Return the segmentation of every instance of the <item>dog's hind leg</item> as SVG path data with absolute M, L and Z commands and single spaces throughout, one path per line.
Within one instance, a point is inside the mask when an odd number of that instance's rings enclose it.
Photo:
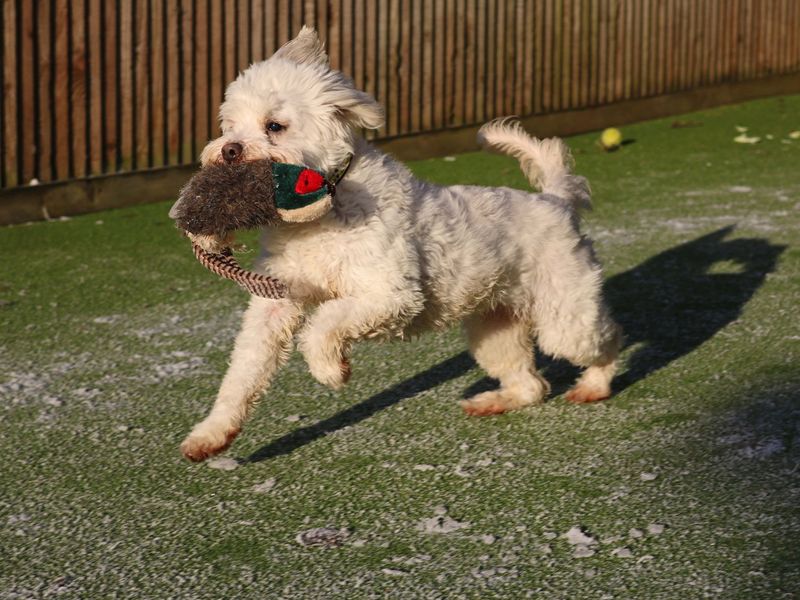
M 238 434 L 244 421 L 278 369 L 285 363 L 291 350 L 293 334 L 301 322 L 302 312 L 297 305 L 288 300 L 270 300 L 254 296 L 244 315 L 242 326 L 236 340 L 229 368 L 224 378 L 210 414 L 202 421 L 196 425 L 181 445 L 182 455 L 193 461 L 201 461 L 226 449 Z
M 587 367 L 576 383 L 565 395 L 567 400 L 574 403 L 587 403 L 605 399 L 611 396 L 611 382 L 616 370 L 616 361 L 622 342 L 621 328 L 614 322 L 598 293 L 594 299 L 584 297 L 572 307 L 568 296 L 563 298 L 558 311 L 540 311 L 539 316 L 538 342 L 541 349 L 546 353 L 567 359 L 577 366 Z
M 500 380 L 500 389 L 482 393 L 461 402 L 464 412 L 472 416 L 482 416 L 498 414 L 533 404 L 541 403 L 550 390 L 549 384 L 536 370 L 533 349 L 532 332 L 529 324 L 514 316 L 510 310 L 504 307 L 498 307 L 487 313 L 472 315 L 465 320 L 464 324 L 471 352 L 480 366 L 491 376 Z
M 617 359 L 622 343 L 622 330 L 611 318 L 603 307 L 596 329 L 589 337 L 597 341 L 597 348 L 594 356 L 586 369 L 573 387 L 565 394 L 565 398 L 572 403 L 588 403 L 606 399 L 611 396 L 611 382 L 617 369 Z M 573 360 L 578 364 L 577 360 Z

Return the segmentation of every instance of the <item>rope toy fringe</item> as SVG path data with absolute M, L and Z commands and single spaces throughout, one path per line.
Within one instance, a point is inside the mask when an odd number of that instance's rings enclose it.
M 200 263 L 209 270 L 221 277 L 233 281 L 252 295 L 258 296 L 269 299 L 281 299 L 286 297 L 286 287 L 279 280 L 266 276 L 242 269 L 231 253 L 230 249 L 226 249 L 223 253 L 218 254 L 208 252 L 193 242 L 193 252 Z

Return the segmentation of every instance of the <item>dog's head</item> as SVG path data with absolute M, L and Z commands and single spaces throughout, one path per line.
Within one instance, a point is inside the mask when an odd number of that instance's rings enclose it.
M 315 31 L 304 26 L 298 36 L 283 46 L 268 60 L 250 66 L 229 85 L 219 112 L 222 135 L 208 144 L 200 155 L 203 165 L 242 162 L 267 159 L 277 162 L 301 164 L 328 174 L 339 168 L 353 151 L 356 132 L 362 128 L 376 129 L 383 124 L 383 113 L 376 101 L 366 93 L 356 90 L 351 80 L 340 72 L 330 68 L 327 56 Z

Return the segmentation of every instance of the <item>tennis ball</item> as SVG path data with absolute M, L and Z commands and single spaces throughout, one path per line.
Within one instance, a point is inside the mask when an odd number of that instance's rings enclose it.
M 612 151 L 617 149 L 621 145 L 622 139 L 622 135 L 619 129 L 613 128 L 607 128 L 602 132 L 600 140 L 602 147 L 607 151 Z

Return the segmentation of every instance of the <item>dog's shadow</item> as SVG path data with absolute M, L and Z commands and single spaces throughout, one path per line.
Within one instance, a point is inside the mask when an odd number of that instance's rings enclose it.
M 620 392 L 679 358 L 691 352 L 739 317 L 743 308 L 775 266 L 786 246 L 774 245 L 761 238 L 724 239 L 735 229 L 729 226 L 667 250 L 606 281 L 605 290 L 614 315 L 625 331 L 626 347 L 636 347 L 626 361 L 628 367 L 614 380 L 614 392 Z M 381 410 L 465 374 L 476 366 L 467 352 L 462 352 L 349 408 L 315 424 L 298 429 L 267 444 L 247 458 L 247 462 L 256 462 L 288 453 L 327 434 L 359 422 Z M 554 395 L 563 392 L 574 380 L 579 370 L 565 362 L 538 357 L 540 366 L 553 385 Z M 484 377 L 466 390 L 465 397 L 496 387 L 498 382 Z

